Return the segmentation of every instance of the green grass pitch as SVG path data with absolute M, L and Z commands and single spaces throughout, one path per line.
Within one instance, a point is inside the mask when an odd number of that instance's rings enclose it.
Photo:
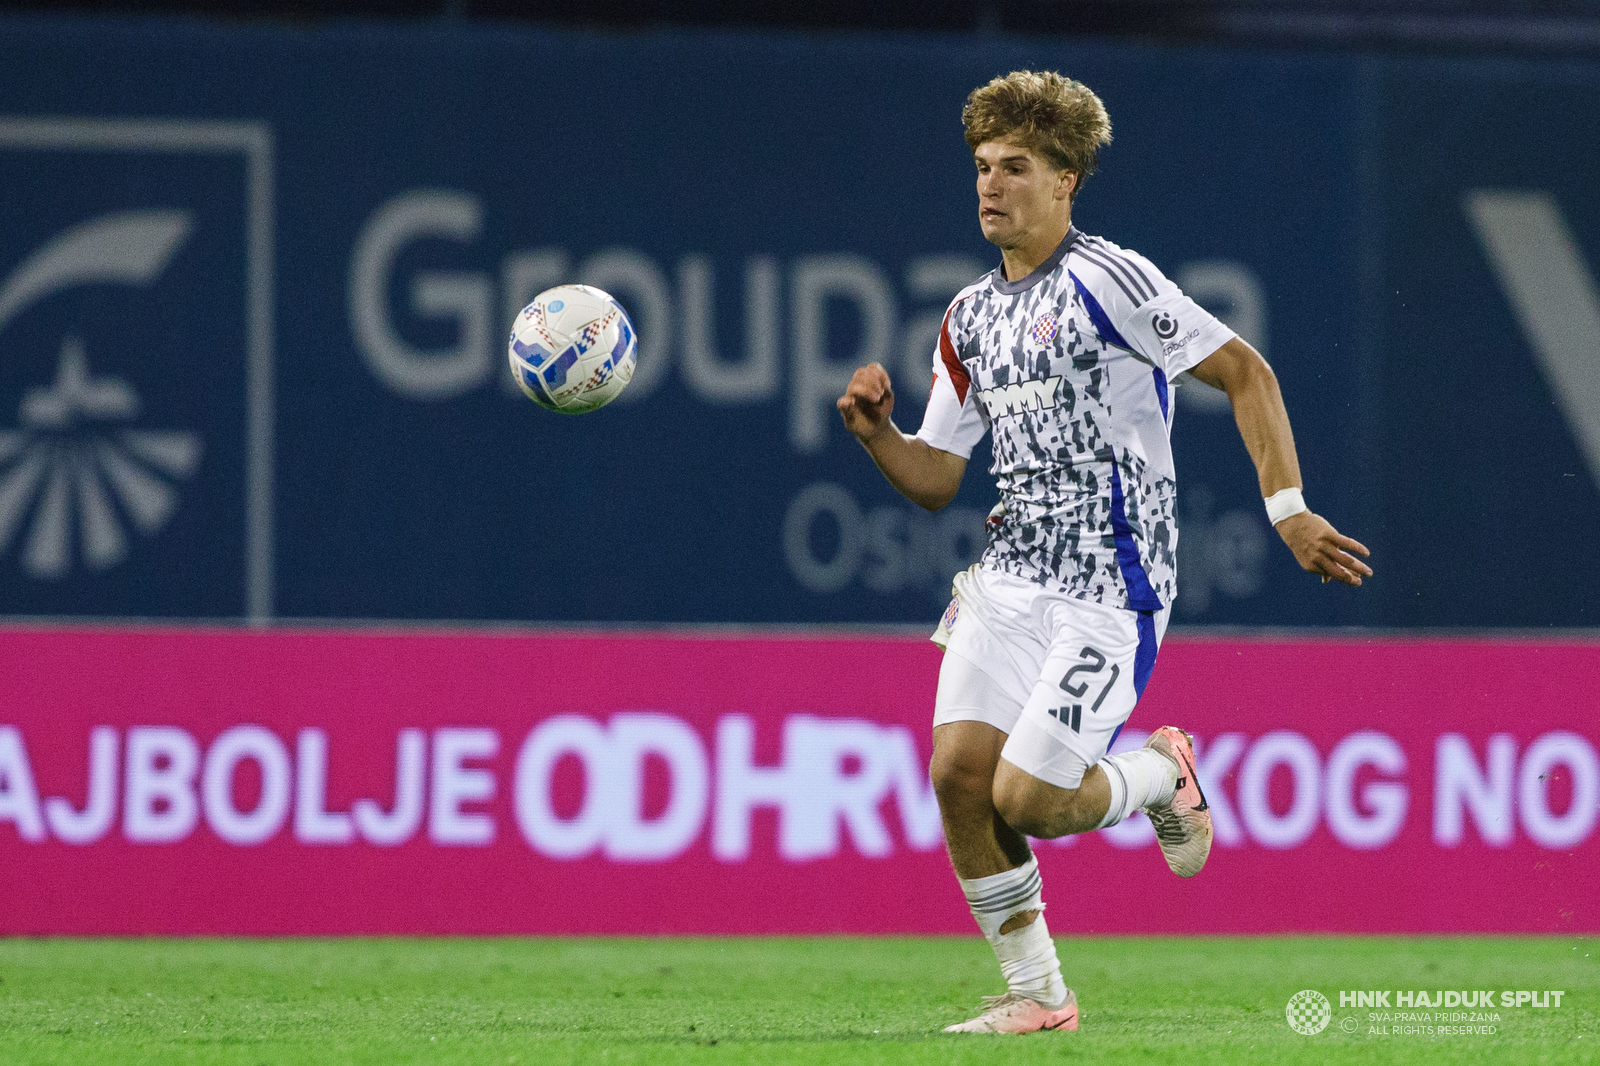
M 272 1064 L 842 1063 L 1148 1062 L 1152 1063 L 1599 1062 L 1600 943 L 1593 938 L 1062 938 L 1059 951 L 1084 1013 L 1081 1031 L 1010 1037 L 940 1035 L 939 1027 L 972 1014 L 980 994 L 1000 991 L 993 955 L 976 938 L 129 940 L 0 939 L 0 1061 L 9 1065 L 173 1063 Z M 1469 989 L 1563 989 L 1560 1009 L 1502 1009 L 1495 1036 L 1370 1036 L 1364 1011 L 1338 1007 L 1338 989 Z M 1317 1036 L 1300 1036 L 1285 1024 L 1286 1000 L 1305 987 L 1334 999 L 1333 1025 Z M 1354 1035 L 1339 1027 L 1347 1016 L 1361 1020 Z

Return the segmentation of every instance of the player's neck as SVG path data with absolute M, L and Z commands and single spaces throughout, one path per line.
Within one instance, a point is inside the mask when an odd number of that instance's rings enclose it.
M 1002 263 L 1006 280 L 1011 283 L 1024 279 L 1050 258 L 1066 237 L 1071 228 L 1070 211 L 1059 220 L 1052 220 L 1053 224 L 1028 234 L 1016 245 L 1002 248 Z

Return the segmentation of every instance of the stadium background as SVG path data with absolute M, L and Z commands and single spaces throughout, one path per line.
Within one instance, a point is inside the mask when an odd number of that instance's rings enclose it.
M 1016 66 L 1062 68 L 1105 97 L 1117 131 L 1075 221 L 1146 254 L 1266 353 L 1283 381 L 1312 505 L 1371 546 L 1378 576 L 1358 592 L 1307 580 L 1272 533 L 1227 408 L 1198 384 L 1177 392 L 1182 584 L 1169 646 L 1129 735 L 1173 717 L 1197 733 L 1229 818 L 1207 877 L 1180 885 L 1162 873 L 1143 822 L 1042 853 L 1048 886 L 1146 868 L 1140 894 L 1054 927 L 1059 934 L 1150 929 L 1148 907 L 1190 932 L 1594 932 L 1600 784 L 1593 534 L 1600 522 L 1599 67 L 1593 14 L 1580 5 L 1510 19 L 1471 5 L 1419 4 L 1393 11 L 1043 3 L 837 18 L 624 5 L 528 25 L 464 4 L 450 18 L 289 20 L 34 13 L 0 18 L 0 674 L 0 927 L 8 933 L 966 932 L 971 924 L 944 864 L 923 770 L 937 656 L 923 638 L 978 543 L 993 484 L 976 469 L 951 509 L 928 517 L 897 498 L 838 425 L 831 401 L 857 361 L 891 366 L 902 427 L 916 424 L 937 319 L 951 293 L 993 262 L 972 224 L 970 170 L 956 115 L 971 86 Z M 615 407 L 574 421 L 540 411 L 507 388 L 500 337 L 529 295 L 560 280 L 589 280 L 619 295 L 642 334 L 640 376 Z

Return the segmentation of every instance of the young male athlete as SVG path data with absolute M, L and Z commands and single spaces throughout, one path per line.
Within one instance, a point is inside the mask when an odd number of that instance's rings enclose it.
M 933 510 L 954 498 L 973 446 L 989 431 L 1001 502 L 990 516 L 987 549 L 979 564 L 955 578 L 955 597 L 933 637 L 945 650 L 936 696 L 932 774 L 953 865 L 980 929 L 993 947 L 1010 990 L 975 1018 L 946 1031 L 1003 1033 L 1078 1028 L 1078 1010 L 1042 916 L 1041 877 L 1024 835 L 1049 838 L 1112 826 L 1142 808 L 1151 819 L 1168 866 L 1181 877 L 1196 875 L 1208 857 L 1213 829 L 1187 734 L 1171 726 L 1157 730 L 1142 749 L 1106 756 L 1150 677 L 1175 593 L 1175 472 L 1170 448 L 1171 384 L 1183 371 L 1226 392 L 1258 475 L 1269 518 L 1304 569 L 1357 587 L 1372 570 L 1351 554 L 1369 551 L 1305 507 L 1293 438 L 1274 374 L 1257 351 L 1189 299 L 1145 258 L 1071 226 L 1071 206 L 1111 133 L 1104 105 L 1087 87 L 1052 72 L 1018 71 L 974 90 L 961 116 L 977 167 L 980 227 L 1002 253 L 1001 265 L 958 294 L 947 312 L 934 359 L 935 381 L 921 429 L 914 437 L 896 429 L 889 376 L 877 363 L 858 369 L 838 405 L 846 424 L 897 491 Z

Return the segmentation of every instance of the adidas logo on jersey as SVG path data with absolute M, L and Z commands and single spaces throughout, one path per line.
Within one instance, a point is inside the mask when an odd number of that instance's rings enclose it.
M 1046 379 L 1024 381 L 979 391 L 979 399 L 991 418 L 1056 407 L 1062 402 L 1062 377 L 1057 376 Z

